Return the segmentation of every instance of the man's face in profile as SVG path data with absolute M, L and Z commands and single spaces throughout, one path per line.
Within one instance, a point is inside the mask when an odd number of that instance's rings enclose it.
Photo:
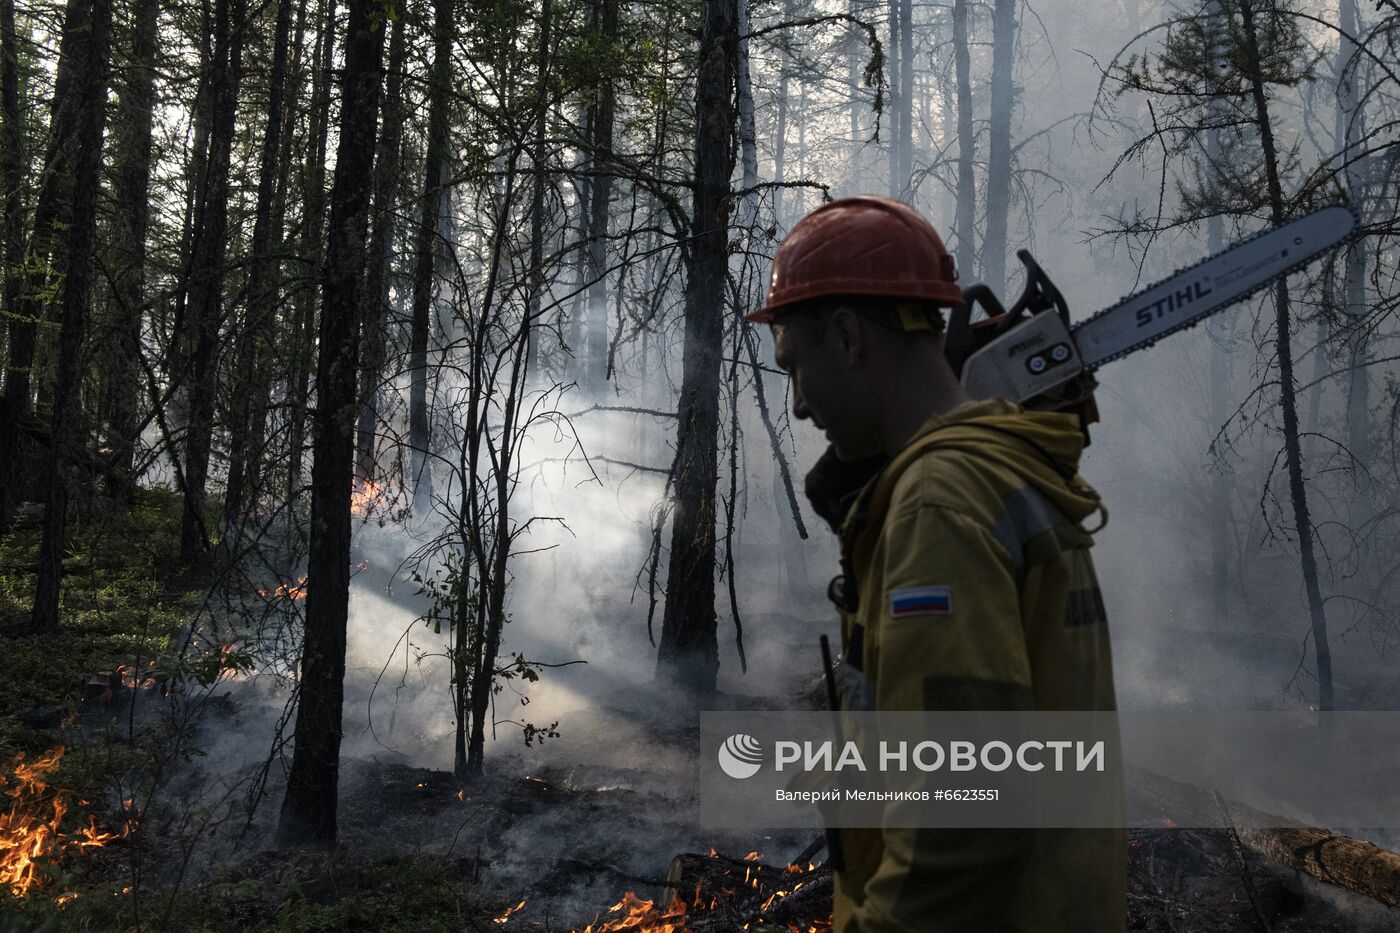
M 842 460 L 852 460 L 879 454 L 880 446 L 867 400 L 870 396 L 863 364 L 861 329 L 867 325 L 848 308 L 841 306 L 814 314 L 794 312 L 779 315 L 770 325 L 774 341 L 774 364 L 791 378 L 792 415 L 799 420 L 809 420 L 824 433 Z

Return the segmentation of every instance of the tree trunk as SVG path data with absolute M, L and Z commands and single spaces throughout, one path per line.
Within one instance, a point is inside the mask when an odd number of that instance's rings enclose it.
M 1354 528 L 1373 516 L 1373 491 L 1369 469 L 1371 456 L 1368 355 L 1366 287 L 1366 255 L 1363 243 L 1357 242 L 1345 246 L 1343 299 L 1348 325 L 1348 374 L 1346 398 L 1347 422 L 1347 445 L 1354 460 L 1355 491 L 1350 504 L 1350 518 Z M 1358 105 L 1356 63 L 1357 46 L 1346 37 L 1361 34 L 1356 0 L 1340 0 L 1339 23 L 1342 32 L 1336 68 L 1338 77 L 1336 123 L 1336 142 L 1346 153 L 1343 170 L 1346 190 L 1352 204 L 1362 205 L 1366 191 L 1368 158 L 1352 163 L 1368 133 L 1364 111 Z
M 322 267 L 325 220 L 325 166 L 331 101 L 330 86 L 331 65 L 334 60 L 334 44 L 337 0 L 323 0 L 322 28 L 318 32 L 313 57 L 312 114 L 303 180 L 304 215 L 301 237 L 301 250 L 307 268 L 316 274 Z M 289 395 L 288 432 L 288 476 L 287 505 L 292 506 L 301 495 L 307 406 L 310 390 L 310 357 L 316 331 L 316 289 L 302 287 L 294 309 L 292 366 L 288 378 Z
M 378 0 L 350 0 L 342 89 L 342 102 L 323 285 L 318 364 L 306 618 L 292 763 L 278 829 L 278 844 L 332 846 L 336 838 L 337 789 L 348 610 L 351 532 L 350 501 L 353 473 L 359 327 L 365 298 L 363 281 L 384 30 Z
M 393 251 L 395 205 L 401 154 L 404 120 L 402 90 L 406 51 L 405 28 L 402 17 L 395 19 L 390 42 L 383 111 L 382 133 L 376 157 L 372 231 L 370 239 L 366 293 L 368 314 L 363 328 L 364 352 L 360 388 L 360 403 L 357 431 L 357 478 L 367 482 L 377 482 L 380 476 L 376 461 L 376 435 L 379 412 L 379 389 L 384 363 L 387 327 L 390 316 L 390 294 L 389 283 Z
M 232 414 L 229 473 L 224 506 L 224 536 L 230 536 L 242 523 L 242 518 L 256 498 L 256 476 L 265 415 L 265 402 L 271 389 L 266 357 L 274 341 L 278 299 L 278 261 L 274 253 L 282 238 L 282 227 L 276 207 L 281 161 L 286 76 L 292 25 L 293 0 L 278 0 L 274 36 L 274 44 L 259 164 L 247 288 L 247 306 L 241 340 L 237 344 L 235 369 L 238 376 L 231 403 Z
M 789 119 L 789 97 L 790 79 L 788 58 L 785 54 L 779 60 L 779 83 L 776 104 L 777 108 L 774 135 L 774 180 L 777 186 L 773 190 L 773 215 L 775 230 L 781 235 L 786 228 L 784 200 L 785 190 L 782 185 L 787 179 L 787 138 Z M 851 167 L 848 171 L 848 180 L 854 185 L 855 148 L 853 144 Z M 791 4 L 785 2 L 784 19 L 791 19 Z M 853 140 L 860 127 L 853 117 L 851 128 Z M 854 115 L 855 98 L 853 89 L 852 110 Z
M 739 35 L 736 76 L 737 130 L 741 171 L 741 188 L 752 189 L 759 184 L 758 172 L 757 135 L 753 89 L 750 68 L 749 42 L 746 34 L 750 31 L 749 0 L 736 0 L 737 31 Z M 746 238 L 752 238 L 754 234 L 753 226 L 757 215 L 758 197 L 757 192 L 752 191 L 742 197 L 738 216 L 740 229 Z
M 1211 585 L 1213 615 L 1218 625 L 1225 622 L 1229 610 L 1230 528 L 1232 518 L 1231 483 L 1226 451 L 1222 450 L 1212 472 L 1210 517 Z M 1221 430 L 1228 416 L 1227 402 L 1230 390 L 1236 310 L 1230 309 L 1212 319 L 1205 327 L 1212 338 L 1210 350 L 1210 426 L 1212 431 Z M 1216 20 L 1206 29 L 1208 66 L 1212 75 L 1218 74 L 1218 60 L 1222 52 L 1220 43 L 1226 23 L 1221 19 L 1218 0 L 1212 0 L 1207 13 Z M 1216 214 L 1207 220 L 1207 249 L 1212 256 L 1224 247 L 1224 218 Z M 1216 174 L 1222 155 L 1220 131 L 1212 128 L 1206 135 L 1207 171 Z M 1211 104 L 1212 121 L 1223 120 L 1220 102 Z
M 910 186 L 913 168 L 913 110 L 915 65 L 913 47 L 912 0 L 899 0 L 899 34 L 900 44 L 899 67 L 899 80 L 900 88 L 898 102 L 897 174 L 898 196 L 906 200 L 910 199 Z
M 1333 681 L 1325 611 L 1320 591 L 1307 493 L 1304 480 L 1299 434 L 1291 340 L 1290 298 L 1286 278 L 1280 278 L 1275 287 L 1276 321 L 1276 349 L 1278 360 L 1285 450 L 1291 502 L 1298 536 L 1301 566 L 1310 613 L 1319 691 L 1318 708 L 1323 711 L 1333 710 Z M 1286 220 L 1277 156 L 1263 79 L 1261 59 L 1251 0 L 1245 0 L 1240 6 L 1253 101 L 1261 139 L 1272 223 L 1275 228 L 1282 226 Z
M 976 139 L 973 123 L 969 34 L 969 0 L 953 0 L 953 32 L 957 110 L 958 163 L 956 190 L 956 209 L 954 221 L 954 238 L 956 242 L 956 269 L 965 287 L 977 278 L 975 239 L 976 193 L 975 164 Z
M 902 187 L 899 182 L 899 141 L 902 137 L 900 122 L 903 111 L 901 71 L 900 10 L 901 0 L 888 0 L 887 7 L 889 38 L 887 49 L 889 72 L 892 77 L 890 92 L 890 105 L 889 109 L 890 125 L 886 150 L 888 154 L 888 192 L 890 197 L 898 197 Z
M 18 346 L 27 328 L 32 347 L 33 327 L 24 325 L 19 316 L 24 280 L 24 231 L 25 217 L 23 197 L 25 172 L 23 116 L 20 107 L 18 41 L 13 0 L 0 0 L 0 103 L 3 126 L 0 130 L 0 184 L 3 188 L 4 208 L 3 234 L 3 312 L 8 319 L 4 390 L 0 395 L 0 433 L 8 439 L 9 450 L 0 471 L 0 533 L 8 527 L 19 484 L 18 468 L 24 445 L 19 438 L 18 423 L 22 412 L 27 410 L 29 373 Z
M 706 0 L 702 16 L 697 85 L 695 171 L 691 243 L 685 291 L 685 341 L 675 466 L 675 507 L 664 615 L 657 670 L 658 679 L 683 688 L 702 701 L 714 692 L 718 668 L 717 629 L 714 594 L 717 458 L 720 374 L 725 313 L 731 313 L 723 295 L 727 272 L 727 205 L 735 156 L 732 143 L 735 117 L 731 103 L 737 47 L 735 0 Z
M 72 217 L 63 235 L 66 242 L 58 363 L 47 465 L 48 488 L 31 625 L 35 632 L 55 632 L 59 627 L 59 592 L 66 535 L 67 487 L 75 453 L 85 444 L 78 388 L 82 377 L 83 334 L 93 274 L 92 268 L 108 74 L 111 10 L 108 0 L 74 0 L 67 9 L 64 26 L 65 40 L 74 35 L 77 67 L 71 89 L 75 134 L 72 164 Z
M 410 346 L 409 440 L 411 451 L 411 480 L 415 503 L 420 510 L 430 507 L 432 491 L 431 469 L 428 455 L 430 440 L 428 401 L 428 351 L 433 305 L 434 280 L 438 256 L 443 246 L 438 232 L 448 169 L 448 107 L 450 88 L 450 62 L 454 37 L 452 0 L 434 0 L 434 60 L 429 86 L 429 120 L 423 191 L 417 231 Z
M 113 246 L 115 250 L 113 346 L 107 373 L 108 422 L 106 444 L 110 451 L 109 475 L 127 479 L 112 491 L 124 495 L 135 481 L 132 472 L 140 421 L 139 405 L 142 394 L 141 334 L 145 297 L 146 240 L 149 223 L 149 193 L 155 101 L 154 85 L 158 52 L 159 0 L 137 0 L 133 7 L 130 54 L 118 93 L 114 146 L 113 189 L 115 207 Z
M 205 505 L 217 388 L 217 355 L 222 314 L 227 247 L 227 229 L 232 147 L 236 129 L 237 101 L 242 72 L 242 51 L 247 0 L 216 0 L 214 30 L 215 53 L 210 89 L 213 112 L 208 160 L 201 180 L 195 219 L 188 308 L 190 332 L 193 338 L 193 355 L 189 363 L 190 406 L 185 455 L 184 505 L 181 535 L 181 560 L 188 564 L 199 560 L 208 548 Z
M 540 46 L 537 59 L 537 79 L 540 89 L 537 100 L 536 131 L 532 153 L 533 187 L 531 208 L 530 259 L 530 291 L 527 305 L 526 336 L 528 343 L 526 358 L 527 369 L 533 368 L 537 348 L 532 336 L 533 329 L 540 324 L 542 301 L 546 288 L 544 252 L 545 246 L 544 216 L 546 187 L 548 183 L 546 136 L 548 128 L 549 103 L 545 88 L 550 66 L 552 19 L 552 0 L 542 0 L 540 19 Z
M 187 373 L 188 362 L 193 354 L 194 337 L 189 325 L 188 302 L 201 187 L 206 176 L 209 139 L 213 118 L 212 83 L 215 66 L 213 13 L 209 0 L 201 0 L 197 42 L 199 50 L 198 75 L 191 116 L 192 136 L 186 178 L 182 232 L 178 255 L 181 259 L 174 296 L 173 338 L 168 346 L 166 368 L 177 389 L 172 401 L 176 416 L 182 428 L 187 417 L 189 387 Z
M 1009 215 L 1011 159 L 1011 119 L 1014 102 L 1013 71 L 1016 43 L 1016 0 L 995 0 L 994 9 L 988 180 L 986 232 L 981 251 L 984 264 L 984 281 L 999 295 L 1004 294 Z
M 605 76 L 597 89 L 597 99 L 590 121 L 592 130 L 590 167 L 592 179 L 590 205 L 588 263 L 589 286 L 587 301 L 587 340 L 585 386 L 600 387 L 610 376 L 608 354 L 607 238 L 609 230 L 609 212 L 612 188 L 612 176 L 608 167 L 611 163 L 615 117 L 615 87 L 611 78 Z M 611 48 L 618 39 L 618 0 L 596 0 L 596 13 L 602 46 Z
M 41 398 L 48 392 L 33 374 L 40 320 L 54 321 L 57 315 L 49 298 L 56 273 L 64 268 L 62 231 L 70 227 L 74 161 L 81 129 L 79 100 L 87 54 L 86 33 L 80 28 L 67 29 L 68 16 L 76 23 L 88 17 L 90 1 L 70 0 L 60 43 L 46 150 L 40 174 L 30 237 L 21 259 L 24 270 L 14 289 L 14 302 L 5 308 L 10 313 L 5 386 L 0 402 L 0 435 L 10 444 L 4 462 L 9 475 L 1 476 L 4 519 L 15 503 L 32 494 L 37 496 L 43 487 L 32 440 L 38 427 L 33 418 L 36 389 Z M 7 117 L 6 128 L 19 125 Z M 7 226 L 15 221 L 7 217 Z
M 850 137 L 848 175 L 853 192 L 861 192 L 865 188 L 861 182 L 860 157 L 862 146 L 860 117 L 861 99 L 861 70 L 858 66 L 858 55 L 862 54 L 866 40 L 866 33 L 853 23 L 848 23 L 846 45 L 847 67 L 847 81 L 849 98 L 848 115 Z M 788 105 L 788 71 L 786 58 L 784 57 L 779 104 L 785 127 Z M 858 14 L 857 0 L 848 0 L 847 13 L 854 19 Z M 785 19 L 791 19 L 791 0 L 785 0 Z M 785 142 L 785 135 L 779 138 Z

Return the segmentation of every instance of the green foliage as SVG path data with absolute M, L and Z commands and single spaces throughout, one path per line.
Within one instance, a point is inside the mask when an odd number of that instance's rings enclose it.
M 180 931 L 184 933 L 339 933 L 356 929 L 381 933 L 445 933 L 490 926 L 488 917 L 475 907 L 455 862 L 427 855 L 391 855 L 359 866 L 343 853 L 335 856 L 298 855 L 289 864 L 269 864 L 259 859 L 228 868 L 206 884 L 177 892 L 157 886 L 144 891 L 140 900 L 141 931 Z M 108 882 L 98 885 L 68 887 L 79 895 L 62 909 L 45 897 L 0 903 L 0 933 L 49 933 L 53 931 L 112 931 L 134 929 L 135 905 L 131 892 Z
M 1298 24 L 1283 4 L 1253 8 L 1261 61 L 1253 63 L 1239 13 L 1241 0 L 1222 0 L 1218 16 L 1203 13 L 1181 17 L 1167 22 L 1167 36 L 1157 56 L 1134 52 L 1114 73 L 1120 82 L 1115 94 L 1146 93 L 1179 100 L 1184 107 L 1209 106 L 1213 100 L 1233 101 L 1248 95 L 1256 73 L 1266 86 L 1294 87 L 1313 78 L 1312 65 L 1304 58 L 1306 47 Z
M 7 760 L 19 751 L 39 752 L 55 744 L 51 734 L 22 723 L 21 716 L 37 708 L 58 706 L 72 712 L 91 675 L 128 666 L 147 672 L 165 653 L 199 597 L 190 579 L 169 575 L 169 568 L 176 567 L 181 503 L 174 493 L 156 490 L 138 490 L 129 508 L 80 524 L 70 539 L 61 610 L 61 631 L 37 636 L 28 632 L 40 530 L 33 524 L 18 526 L 0 540 L 0 641 L 11 675 L 0 679 L 0 759 Z
M 1264 4 L 1257 0 L 1220 0 L 1215 10 L 1199 9 L 1177 15 L 1163 25 L 1167 35 L 1156 50 L 1126 53 L 1109 70 L 1115 100 L 1130 95 L 1147 95 L 1151 128 L 1127 153 L 1145 161 L 1162 158 L 1175 166 L 1173 179 L 1180 206 L 1176 220 L 1189 222 L 1212 216 L 1249 216 L 1267 212 L 1268 198 L 1253 91 L 1257 80 L 1270 98 L 1287 93 L 1314 79 L 1314 64 L 1298 20 L 1286 2 Z M 1278 167 L 1283 178 L 1303 175 L 1299 138 L 1287 145 L 1276 132 Z M 1243 3 L 1249 2 L 1258 54 L 1254 56 L 1241 12 Z M 1304 187 L 1303 201 L 1313 194 L 1315 185 Z
M 391 933 L 447 933 L 464 928 L 466 899 L 453 864 L 424 856 L 395 856 L 384 859 L 372 865 L 361 882 L 364 895 L 325 905 L 314 904 L 301 888 L 289 886 L 288 897 L 283 902 L 274 929 L 288 933 L 336 933 L 345 930 L 376 930 Z

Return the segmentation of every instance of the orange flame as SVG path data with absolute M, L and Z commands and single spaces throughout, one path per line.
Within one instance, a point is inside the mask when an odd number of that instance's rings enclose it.
M 0 886 L 7 886 L 14 896 L 23 896 L 36 884 L 42 863 L 66 851 L 100 847 L 115 839 L 128 835 L 135 828 L 136 820 L 128 819 L 121 835 L 101 830 L 94 819 L 88 817 L 88 825 L 71 834 L 62 833 L 60 825 L 69 808 L 64 792 L 56 788 L 51 791 L 48 782 L 66 752 L 62 745 L 27 764 L 23 752 L 13 759 L 7 769 L 13 777 L 0 774 L 0 785 L 11 802 L 0 818 Z M 64 894 L 58 898 L 59 906 L 64 906 L 77 895 Z
M 363 479 L 356 479 L 352 487 L 350 503 L 351 514 L 359 516 L 366 516 L 385 504 L 388 500 L 386 487 L 371 480 Z
M 156 660 L 150 660 L 147 665 L 147 672 L 144 676 L 138 675 L 135 666 L 123 664 L 116 667 L 116 672 L 123 686 L 132 689 L 149 689 L 155 686 L 157 682 L 151 672 L 155 669 Z
M 798 877 L 818 868 L 810 861 L 805 869 L 797 865 L 786 866 L 782 889 L 772 889 L 763 883 L 759 865 L 746 865 L 743 881 L 740 885 L 736 873 L 731 883 L 715 889 L 710 882 L 697 882 L 689 904 L 678 895 L 664 908 L 629 891 L 607 912 L 613 916 L 601 922 L 598 918 L 578 933 L 606 933 L 625 930 L 643 933 L 676 933 L 689 929 L 704 914 L 720 907 L 722 900 L 736 899 L 736 905 L 756 916 L 765 912 L 781 899 L 804 887 L 810 880 Z M 832 933 L 831 915 L 827 914 L 803 926 L 790 922 L 786 928 L 789 933 Z M 751 863 L 762 862 L 759 853 L 751 852 L 742 860 Z M 713 848 L 711 857 L 719 857 Z M 692 913 L 688 921 L 687 910 Z
M 597 918 L 579 933 L 606 933 L 610 931 L 635 930 L 650 933 L 678 933 L 686 929 L 685 919 L 686 905 L 679 897 L 673 899 L 667 908 L 658 908 L 653 900 L 640 899 L 633 891 L 627 891 L 619 902 L 611 907 L 607 913 L 617 915 L 599 925 Z
M 507 922 L 512 915 L 521 909 L 527 901 L 522 899 L 518 904 L 513 907 L 506 909 L 502 914 L 497 917 L 493 918 L 493 922 L 497 924 L 503 924 Z
M 296 584 L 286 583 L 281 584 L 271 591 L 261 587 L 257 589 L 258 595 L 267 598 L 295 601 L 305 600 L 307 592 L 307 575 L 302 575 Z

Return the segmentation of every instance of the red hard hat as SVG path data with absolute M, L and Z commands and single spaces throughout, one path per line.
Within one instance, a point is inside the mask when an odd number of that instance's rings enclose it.
M 963 297 L 956 283 L 955 264 L 934 228 L 915 209 L 894 199 L 877 196 L 844 197 L 821 206 L 801 219 L 782 242 L 773 261 L 770 289 L 764 307 L 747 315 L 745 319 L 766 324 L 780 308 L 818 297 L 843 294 L 881 296 L 919 300 L 942 306 L 962 305 Z

